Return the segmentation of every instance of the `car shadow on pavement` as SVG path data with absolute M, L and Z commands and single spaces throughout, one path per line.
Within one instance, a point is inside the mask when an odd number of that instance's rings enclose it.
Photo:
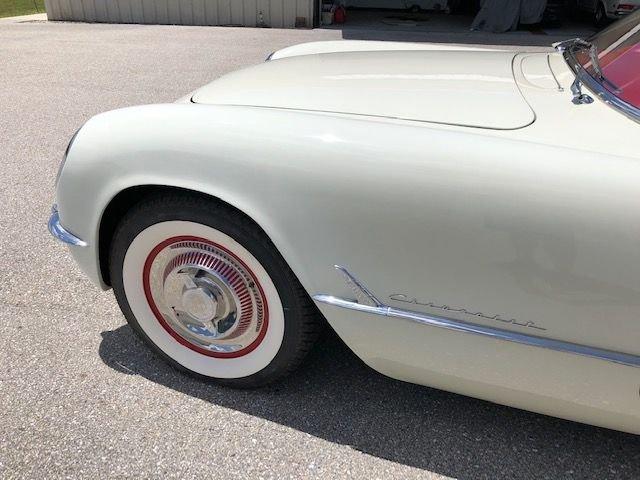
M 539 415 L 429 388 L 392 380 L 367 368 L 333 333 L 326 333 L 297 372 L 277 385 L 259 390 L 234 390 L 191 378 L 172 369 L 146 348 L 127 325 L 103 333 L 99 353 L 105 364 L 123 374 L 138 375 L 164 386 L 211 403 L 259 417 L 380 458 L 456 478 L 466 479 L 477 478 L 616 478 L 640 479 L 640 437 Z

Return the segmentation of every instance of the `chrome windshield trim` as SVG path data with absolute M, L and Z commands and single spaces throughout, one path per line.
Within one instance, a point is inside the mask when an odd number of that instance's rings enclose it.
M 576 83 L 581 84 L 588 88 L 591 92 L 605 103 L 629 118 L 634 121 L 640 123 L 640 109 L 635 107 L 616 96 L 604 87 L 602 83 L 589 74 L 576 58 L 572 46 L 578 39 L 574 39 L 554 44 L 554 46 L 563 56 L 570 68 L 576 76 Z
M 50 234 L 60 241 L 69 245 L 82 247 L 86 247 L 87 243 L 66 230 L 61 224 L 59 215 L 56 204 L 52 208 L 51 215 L 48 222 L 48 227 Z
M 313 295 L 315 301 L 337 307 L 366 313 L 411 321 L 423 325 L 437 327 L 459 332 L 478 335 L 499 340 L 507 341 L 560 352 L 589 357 L 618 364 L 635 367 L 640 367 L 640 356 L 617 352 L 584 345 L 541 337 L 466 322 L 455 319 L 402 309 L 389 306 L 378 301 L 379 305 L 360 304 L 356 301 L 323 294 Z M 349 276 L 356 281 L 349 284 L 352 289 L 354 285 L 363 286 L 362 282 L 358 280 L 344 267 L 336 266 L 342 273 L 347 272 Z M 373 294 L 367 289 L 361 293 L 365 298 Z
M 630 119 L 640 123 L 640 110 L 632 105 L 624 101 L 609 91 L 599 82 L 590 75 L 583 69 L 581 69 L 578 77 L 582 84 L 585 86 L 605 103 L 619 111 Z

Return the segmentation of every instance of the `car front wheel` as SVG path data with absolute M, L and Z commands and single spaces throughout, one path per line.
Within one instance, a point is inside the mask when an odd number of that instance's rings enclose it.
M 270 383 L 289 373 L 299 364 L 313 344 L 319 329 L 318 313 L 305 291 L 264 232 L 244 215 L 223 204 L 196 196 L 174 194 L 147 198 L 136 205 L 119 222 L 110 249 L 110 274 L 116 298 L 131 327 L 155 352 L 172 365 L 191 374 L 237 387 L 256 387 Z

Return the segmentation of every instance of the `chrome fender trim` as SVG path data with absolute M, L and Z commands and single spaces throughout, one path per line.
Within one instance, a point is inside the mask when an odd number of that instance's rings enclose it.
M 48 223 L 48 227 L 50 234 L 60 241 L 69 245 L 82 247 L 86 247 L 87 243 L 74 235 L 68 231 L 62 226 L 56 205 L 53 205 L 50 217 Z
M 313 299 L 318 302 L 338 307 L 366 313 L 407 320 L 423 325 L 435 327 L 497 339 L 561 352 L 590 357 L 605 361 L 635 367 L 640 367 L 640 356 L 623 353 L 557 340 L 470 323 L 454 319 L 391 307 L 381 302 L 357 279 L 346 268 L 336 265 L 335 267 L 344 277 L 347 284 L 354 290 L 357 300 L 346 299 L 324 294 L 313 295 Z

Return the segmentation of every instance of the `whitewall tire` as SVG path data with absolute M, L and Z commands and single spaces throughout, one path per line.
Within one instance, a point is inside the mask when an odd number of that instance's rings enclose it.
M 264 233 L 245 216 L 223 204 L 197 196 L 174 195 L 149 197 L 135 206 L 124 216 L 115 232 L 110 251 L 110 273 L 116 297 L 131 326 L 150 347 L 175 367 L 198 376 L 241 387 L 253 387 L 272 382 L 294 369 L 310 348 L 318 332 L 318 314 L 295 277 Z

